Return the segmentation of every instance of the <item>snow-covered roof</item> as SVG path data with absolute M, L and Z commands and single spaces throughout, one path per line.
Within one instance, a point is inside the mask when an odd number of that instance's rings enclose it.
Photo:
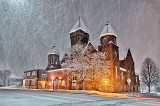
M 134 74 L 137 76 L 139 76 L 139 74 L 137 73 Z
M 76 31 L 80 29 L 87 33 L 89 33 L 89 31 L 85 25 L 80 17 L 79 18 L 79 19 L 76 23 L 72 28 L 69 33 L 75 32 Z
M 125 71 L 127 71 L 125 68 L 121 67 L 120 66 L 120 70 Z
M 55 45 L 54 45 L 50 51 L 49 50 L 48 54 L 54 54 L 59 55 L 59 52 Z
M 84 54 L 87 52 L 92 52 L 97 51 L 97 50 L 91 42 L 89 41 L 87 45 L 84 50 Z
M 126 58 L 128 51 L 128 49 L 123 50 L 125 49 L 121 50 L 121 48 L 119 54 L 119 59 L 122 60 L 124 60 Z
M 50 70 L 47 72 L 59 71 L 69 70 L 66 68 L 61 68 L 63 69 L 58 69 Z
M 117 36 L 114 30 L 111 25 L 107 22 L 107 23 L 103 29 L 101 33 L 100 38 L 106 35 L 114 35 L 116 38 Z
M 108 44 L 113 43 L 111 44 L 115 44 L 111 41 L 110 40 Z

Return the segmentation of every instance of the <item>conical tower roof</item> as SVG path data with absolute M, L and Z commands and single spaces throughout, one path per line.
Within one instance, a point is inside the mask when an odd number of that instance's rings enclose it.
M 54 54 L 59 55 L 59 52 L 55 45 L 53 45 L 52 49 L 47 53 L 50 54 Z
M 114 35 L 116 38 L 117 36 L 114 30 L 110 24 L 109 24 L 107 20 L 107 23 L 103 29 L 101 33 L 100 38 L 106 35 Z
M 79 19 L 76 23 L 72 28 L 70 31 L 70 33 L 72 33 L 80 29 L 87 33 L 89 33 L 89 31 L 80 17 L 79 18 Z

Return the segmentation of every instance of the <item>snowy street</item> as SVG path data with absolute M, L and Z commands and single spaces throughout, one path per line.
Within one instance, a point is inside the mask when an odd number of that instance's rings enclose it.
M 105 97 L 89 95 L 81 94 L 62 93 L 52 92 L 34 91 L 27 91 L 9 90 L 0 90 L 0 106 L 60 106 L 99 106 L 103 105 L 106 106 L 160 106 L 160 102 L 155 102 L 147 100 L 134 99 L 124 98 L 119 98 Z

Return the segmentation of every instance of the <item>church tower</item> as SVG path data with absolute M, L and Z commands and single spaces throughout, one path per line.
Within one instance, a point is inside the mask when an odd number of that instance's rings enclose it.
M 118 78 L 119 80 L 119 72 L 120 74 L 119 69 L 119 47 L 117 46 L 117 42 L 116 40 L 117 36 L 111 25 L 107 22 L 107 23 L 104 28 L 100 36 L 100 46 L 98 48 L 99 51 L 104 53 L 105 57 L 106 55 L 107 60 L 109 60 L 110 64 L 110 72 L 109 79 L 111 79 L 110 81 L 110 85 L 112 85 L 112 87 L 109 87 L 113 89 L 109 89 L 113 92 L 115 92 L 115 85 L 118 83 L 115 83 Z
M 60 55 L 58 51 L 58 50 L 55 45 L 54 45 L 50 51 L 48 53 L 48 65 L 46 69 L 48 70 L 57 69 L 61 68 L 59 59 Z
M 85 46 L 88 44 L 89 36 L 89 32 L 87 28 L 80 17 L 79 18 L 79 19 L 73 27 L 70 32 L 71 48 L 73 45 L 80 44 L 81 44 Z

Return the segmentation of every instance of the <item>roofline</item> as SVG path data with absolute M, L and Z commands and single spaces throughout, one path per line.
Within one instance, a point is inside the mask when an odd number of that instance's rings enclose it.
M 101 37 L 109 35 L 110 36 L 115 36 L 117 39 L 117 35 L 113 33 L 104 33 L 106 34 L 101 34 L 99 38 L 100 40 L 101 38 Z
M 68 68 L 61 68 L 63 69 L 59 69 L 49 70 L 48 72 L 61 71 L 68 70 Z
M 36 71 L 42 70 L 46 71 L 43 69 L 31 69 L 33 70 L 24 71 L 25 74 L 25 72 Z
M 73 30 L 69 32 L 69 34 L 73 33 L 79 30 L 81 30 L 89 34 L 89 32 L 80 27 L 78 28 Z

